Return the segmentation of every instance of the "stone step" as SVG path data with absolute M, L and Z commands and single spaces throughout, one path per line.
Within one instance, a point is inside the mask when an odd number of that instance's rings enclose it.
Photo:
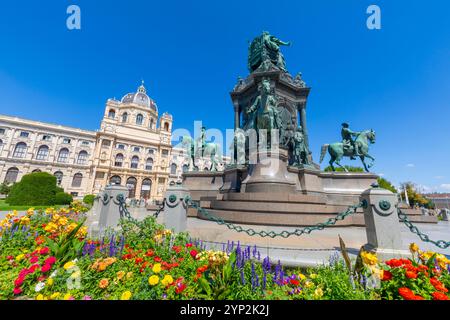
M 414 222 L 419 223 L 438 223 L 438 218 L 434 216 L 427 216 L 419 215 L 421 216 L 413 215 L 409 215 L 407 214 L 409 220 L 414 223 Z
M 226 193 L 217 195 L 217 200 L 240 201 L 264 201 L 277 203 L 280 202 L 305 203 L 315 203 L 326 204 L 326 197 L 319 195 L 294 194 L 284 193 Z

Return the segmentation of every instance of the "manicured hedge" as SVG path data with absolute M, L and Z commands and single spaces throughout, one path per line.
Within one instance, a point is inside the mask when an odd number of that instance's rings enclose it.
M 21 180 L 21 181 L 13 185 L 6 201 L 11 205 L 28 205 L 32 206 L 43 205 L 51 205 L 55 204 L 55 194 L 62 189 L 56 186 L 56 177 L 46 172 L 37 172 L 24 175 Z
M 73 198 L 70 194 L 62 192 L 58 192 L 55 196 L 55 204 L 60 205 L 69 205 L 73 200 Z
M 93 205 L 95 196 L 96 195 L 90 194 L 83 196 L 83 202 L 86 204 Z

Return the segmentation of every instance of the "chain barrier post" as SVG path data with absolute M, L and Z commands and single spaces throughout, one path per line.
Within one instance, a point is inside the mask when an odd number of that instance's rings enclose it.
M 189 190 L 184 187 L 180 181 L 175 184 L 171 184 L 167 190 L 165 194 L 164 203 L 164 209 L 163 222 L 167 229 L 173 229 L 177 233 L 181 232 L 186 231 L 187 227 L 187 218 L 188 202 L 190 198 Z
M 397 209 L 398 200 L 396 195 L 390 191 L 379 187 L 377 184 L 373 184 L 372 188 L 368 189 L 361 194 L 361 201 L 363 205 L 367 239 L 368 243 L 364 245 L 364 250 L 375 253 L 382 260 L 386 260 L 397 257 L 410 255 L 409 251 L 403 250 L 403 246 Z

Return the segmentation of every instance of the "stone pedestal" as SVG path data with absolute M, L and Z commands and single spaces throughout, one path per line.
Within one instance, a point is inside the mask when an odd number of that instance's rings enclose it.
M 375 252 L 381 260 L 387 260 L 393 258 L 398 258 L 402 256 L 406 257 L 410 256 L 409 251 L 403 249 L 403 245 L 401 236 L 400 225 L 397 210 L 398 199 L 396 195 L 385 189 L 374 187 L 363 192 L 360 199 L 365 202 L 364 215 L 368 243 L 364 247 L 365 251 Z
M 256 154 L 257 164 L 249 164 L 248 174 L 247 178 L 242 183 L 241 191 L 252 193 L 257 192 L 286 193 L 294 193 L 296 188 L 295 182 L 288 173 L 287 169 L 288 151 L 283 149 L 277 149 L 278 153 L 271 150 L 267 151 L 257 151 Z M 252 159 L 252 154 L 249 158 Z
M 247 174 L 247 169 L 245 166 L 239 165 L 235 165 L 237 166 L 230 167 L 225 169 L 223 175 L 223 184 L 221 188 L 220 189 L 220 193 L 239 192 L 240 192 L 241 188 L 241 181 L 245 180 L 245 178 Z
M 189 191 L 185 187 L 178 183 L 177 185 L 169 187 L 166 192 L 164 202 L 165 200 L 164 206 L 163 221 L 167 229 L 173 230 L 177 233 L 181 232 L 186 231 L 187 227 L 187 205 L 185 201 L 186 197 L 189 196 Z
M 219 192 L 219 190 L 223 185 L 223 172 L 211 171 L 194 171 L 192 172 L 186 172 L 182 174 L 183 180 L 183 186 L 188 189 L 190 193 L 193 200 L 199 201 L 201 197 L 216 198 L 216 196 Z

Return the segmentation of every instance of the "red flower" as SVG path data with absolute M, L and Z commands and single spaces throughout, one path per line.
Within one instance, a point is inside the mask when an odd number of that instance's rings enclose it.
M 40 255 L 47 255 L 49 252 L 49 248 L 47 247 L 43 247 L 45 248 L 41 248 L 39 252 Z
M 449 300 L 449 298 L 443 293 L 439 292 L 435 292 L 431 295 L 433 296 L 433 300 Z
M 39 282 L 45 280 L 46 278 L 46 276 L 42 275 L 44 276 L 40 276 L 38 279 Z
M 424 298 L 422 296 L 418 295 L 414 295 L 413 299 L 411 300 L 424 300 Z
M 385 262 L 386 264 L 387 265 L 393 268 L 395 267 L 399 267 L 402 266 L 403 262 L 397 259 L 392 259 L 390 260 Z
M 191 243 L 187 243 L 186 246 L 186 248 L 189 248 L 193 246 L 193 244 Z
M 181 251 L 181 247 L 179 246 L 173 246 L 172 249 L 177 253 L 179 253 Z
M 418 270 L 424 272 L 428 270 L 429 268 L 425 265 L 419 265 L 418 268 Z
M 32 258 L 31 256 L 30 263 L 34 263 L 38 262 L 39 258 L 37 256 L 33 256 Z
M 418 274 L 412 271 L 406 271 L 406 277 L 410 279 L 416 279 L 418 275 L 416 275 Z
M 13 290 L 14 295 L 18 295 L 22 293 L 22 289 L 17 287 Z
M 5 258 L 8 260 L 14 260 L 14 257 L 10 255 Z
M 300 284 L 299 280 L 294 279 L 290 279 L 290 284 L 297 286 Z
M 206 271 L 208 267 L 208 265 L 204 265 L 202 266 L 197 268 L 197 273 L 202 273 Z
M 49 257 L 44 261 L 44 265 L 45 264 L 53 265 L 56 261 L 56 258 L 53 256 Z
M 20 276 L 14 281 L 15 287 L 18 287 L 22 285 L 25 279 L 24 280 L 24 276 Z
M 30 273 L 31 273 L 29 269 L 25 268 L 21 270 L 19 274 L 19 277 L 24 277 Z
M 143 262 L 143 258 L 138 257 L 138 258 L 135 259 L 135 264 L 139 264 Z
M 185 258 L 182 257 L 178 258 L 178 261 L 182 262 L 184 259 Z
M 39 265 L 37 264 L 32 265 L 29 269 L 29 273 L 34 273 L 39 267 Z
M 41 269 L 41 272 L 44 273 L 49 272 L 47 271 L 51 270 L 52 266 L 49 264 L 44 264 Z
M 154 259 L 155 262 L 160 262 L 163 260 L 159 257 L 157 255 Z
M 383 273 L 382 281 L 388 281 L 392 279 L 393 277 L 392 273 L 389 271 L 384 270 Z
M 185 286 L 187 285 L 183 283 L 179 283 L 178 285 L 177 283 L 177 286 L 175 290 L 176 293 L 179 294 L 183 292 L 187 286 Z
M 154 253 L 150 248 L 145 255 L 148 257 L 152 257 L 154 254 Z
M 191 250 L 190 253 L 191 257 L 195 259 L 198 253 L 196 250 Z
M 412 262 L 408 259 L 401 259 L 399 260 L 403 263 L 401 264 L 408 265 L 412 265 Z
M 403 288 L 399 288 L 398 291 L 400 295 L 401 296 L 406 300 L 414 300 L 416 296 L 415 296 L 414 292 L 410 289 L 406 287 L 401 287 Z
M 122 256 L 122 258 L 123 260 L 127 260 L 132 258 L 132 255 L 130 254 L 126 254 Z

